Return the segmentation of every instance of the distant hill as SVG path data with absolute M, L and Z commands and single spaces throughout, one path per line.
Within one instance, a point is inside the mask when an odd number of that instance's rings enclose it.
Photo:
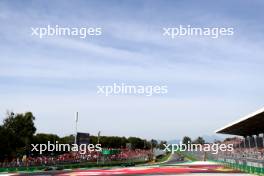
M 209 143 L 213 143 L 215 141 L 221 140 L 219 141 L 221 141 L 225 138 L 222 138 L 216 135 L 203 135 L 202 137 L 205 141 L 205 142 Z
M 180 144 L 178 143 L 182 140 L 176 139 L 172 140 L 167 141 L 168 144 Z
M 216 135 L 202 135 L 204 136 L 200 136 L 205 140 L 206 143 L 213 143 L 213 142 L 218 140 L 222 141 L 225 139 Z M 178 139 L 174 139 L 172 140 L 168 140 L 167 143 L 170 144 L 180 144 L 178 143 L 182 140 Z

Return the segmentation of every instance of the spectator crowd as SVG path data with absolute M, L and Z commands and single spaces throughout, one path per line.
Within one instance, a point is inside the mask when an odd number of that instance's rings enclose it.
M 123 161 L 139 159 L 146 161 L 149 160 L 152 153 L 151 150 L 135 149 L 136 150 L 124 149 L 117 149 L 118 152 L 114 154 L 104 155 L 100 152 L 94 151 L 89 151 L 88 150 L 86 154 L 81 154 L 78 152 L 70 152 L 55 156 L 50 155 L 48 156 L 39 156 L 35 157 L 29 156 L 24 156 L 20 158 L 14 158 L 10 161 L 5 161 L 1 163 L 0 162 L 0 167 L 4 168 L 11 167 L 19 167 L 40 166 L 49 166 L 67 164 L 79 163 L 90 162 L 105 161 L 103 162 L 110 161 Z

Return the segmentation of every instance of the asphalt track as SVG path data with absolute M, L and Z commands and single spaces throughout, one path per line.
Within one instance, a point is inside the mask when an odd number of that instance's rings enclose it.
M 245 174 L 235 170 L 228 168 L 226 168 L 216 163 L 210 162 L 183 162 L 181 157 L 177 154 L 173 154 L 167 161 L 162 163 L 156 164 L 149 164 L 141 165 L 133 167 L 123 167 L 101 168 L 80 169 L 68 170 L 57 170 L 41 172 L 13 174 L 11 175 L 28 176 L 54 176 L 52 175 L 61 176 L 80 176 L 103 175 L 163 175 L 192 176 L 246 176 L 250 176 L 250 174 Z M 12 174 L 7 174 L 10 175 Z

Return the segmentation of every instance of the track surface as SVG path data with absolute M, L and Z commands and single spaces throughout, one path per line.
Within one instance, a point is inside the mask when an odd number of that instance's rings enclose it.
M 211 162 L 182 162 L 181 157 L 175 154 L 170 157 L 168 161 L 158 164 L 150 164 L 133 167 L 115 167 L 109 168 L 79 169 L 59 171 L 51 171 L 31 173 L 17 174 L 13 175 L 27 175 L 50 176 L 54 175 L 61 176 L 80 176 L 101 175 L 174 175 L 181 176 L 179 175 L 188 176 L 188 175 L 195 176 L 201 176 L 203 175 L 208 176 L 212 175 L 217 176 L 249 176 L 249 174 L 244 174 L 234 170 L 226 168 L 218 164 Z

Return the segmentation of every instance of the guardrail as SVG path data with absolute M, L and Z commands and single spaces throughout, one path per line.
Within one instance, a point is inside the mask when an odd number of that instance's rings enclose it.
M 259 166 L 254 165 L 250 165 L 247 163 L 252 163 L 253 160 L 250 160 L 249 158 L 248 162 L 246 162 L 243 160 L 245 162 L 242 162 L 242 160 L 238 160 L 237 158 L 233 160 L 235 162 L 231 162 L 230 158 L 222 159 L 210 156 L 211 155 L 207 155 L 208 160 L 216 162 L 221 164 L 227 167 L 231 168 L 247 173 L 255 174 L 257 175 L 264 176 L 264 165 L 257 165 Z M 202 157 L 201 155 L 203 155 L 201 153 L 197 153 L 195 154 L 191 152 L 185 152 L 182 154 L 188 157 L 188 158 L 197 159 L 198 159 Z M 260 162 L 263 163 L 264 161 Z M 244 164 L 241 164 L 242 163 Z
M 254 174 L 255 174 L 259 175 L 264 176 L 264 167 L 259 167 L 251 166 L 243 164 L 231 163 L 225 161 L 213 160 L 214 161 L 222 164 L 228 167 L 233 168 L 237 170 L 239 170 L 243 172 Z
M 133 166 L 137 164 L 142 164 L 147 162 L 149 161 L 141 160 L 128 160 L 126 161 L 113 161 L 101 162 L 101 160 L 98 164 L 95 162 L 90 162 L 78 163 L 64 164 L 46 165 L 38 166 L 20 167 L 1 168 L 0 169 L 0 173 L 3 172 L 24 172 L 43 171 L 46 169 L 52 168 L 57 170 L 70 169 L 83 168 L 102 167 L 121 166 L 127 167 L 128 166 Z

